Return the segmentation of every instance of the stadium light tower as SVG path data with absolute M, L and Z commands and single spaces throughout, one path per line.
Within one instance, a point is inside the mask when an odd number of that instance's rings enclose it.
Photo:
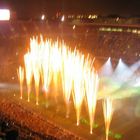
M 61 18 L 61 21 L 64 22 L 65 18 L 64 14 Z
M 0 21 L 5 21 L 10 20 L 10 10 L 8 9 L 0 9 Z
M 45 15 L 44 14 L 41 16 L 41 20 L 44 20 L 45 19 Z

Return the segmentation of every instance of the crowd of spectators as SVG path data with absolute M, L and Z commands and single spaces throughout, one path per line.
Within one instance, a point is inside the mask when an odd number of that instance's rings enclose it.
M 7 136 L 8 134 L 7 135 L 8 130 L 10 131 L 14 130 L 13 134 L 12 132 L 12 138 L 13 136 L 13 135 L 16 131 L 16 135 L 17 139 L 26 140 L 28 139 L 33 140 L 59 140 L 57 139 L 66 140 L 78 140 L 78 139 L 80 140 L 81 138 L 66 130 L 59 127 L 54 123 L 53 123 L 48 120 L 43 118 L 42 115 L 39 114 L 39 112 L 30 111 L 30 110 L 23 106 L 23 104 L 17 102 L 12 99 L 8 98 L 3 98 L 5 95 L 3 97 L 1 96 L 0 95 L 1 100 L 0 105 L 1 106 L 0 109 L 1 114 L 0 115 L 0 123 L 3 129 L 1 129 L 1 132 Z M 0 136 L 4 136 L 5 135 L 0 135 Z
M 100 56 L 104 55 L 108 57 L 116 58 L 117 59 L 121 58 L 127 63 L 133 63 L 139 60 L 140 58 L 139 43 L 140 45 L 140 36 L 130 33 L 105 33 L 103 32 L 99 34 L 99 42 L 98 46 L 99 48 L 98 55 Z
M 140 33 L 140 31 L 137 24 L 136 29 L 133 25 L 132 30 L 133 32 L 128 32 L 126 31 L 131 30 L 131 27 L 122 27 L 118 29 L 122 30 L 120 32 L 116 31 L 117 25 L 112 28 L 116 30 L 110 31 L 101 31 L 102 25 L 98 26 L 86 25 L 85 26 L 81 25 L 77 25 L 58 23 L 53 23 L 49 24 L 48 22 L 30 21 L 29 21 L 24 22 L 20 21 L 13 22 L 0 23 L 1 28 L 0 29 L 0 50 L 4 49 L 6 51 L 4 52 L 5 56 L 4 59 L 9 58 L 8 60 L 12 59 L 15 60 L 15 59 L 19 61 L 29 46 L 30 37 L 34 35 L 38 35 L 43 34 L 44 37 L 55 39 L 59 38 L 60 39 L 64 39 L 64 40 L 71 48 L 75 47 L 79 49 L 95 55 L 95 56 L 104 57 L 108 57 L 121 58 L 121 57 L 127 60 L 134 61 L 138 60 L 140 57 L 139 47 L 140 41 L 140 34 L 137 34 L 137 32 Z M 112 27 L 108 27 L 109 30 Z M 3 55 L 0 56 L 3 57 Z

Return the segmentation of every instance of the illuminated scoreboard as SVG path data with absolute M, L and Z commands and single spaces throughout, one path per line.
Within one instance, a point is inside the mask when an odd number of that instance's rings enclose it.
M 10 10 L 6 9 L 0 9 L 0 21 L 3 21 L 10 20 Z

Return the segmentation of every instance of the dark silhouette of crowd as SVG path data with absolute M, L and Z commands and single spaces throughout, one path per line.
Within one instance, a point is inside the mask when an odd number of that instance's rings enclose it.
M 1 106 L 0 110 L 1 114 L 0 115 L 0 129 L 1 127 L 0 134 L 0 138 L 8 140 L 29 140 L 57 140 L 61 139 L 62 140 L 69 139 L 73 139 L 73 140 L 77 139 L 82 140 L 81 138 L 66 130 L 59 127 L 54 123 L 48 120 L 43 118 L 41 114 L 32 110 L 32 111 L 22 104 L 22 102 L 18 102 L 11 98 L 10 97 L 6 98 L 4 96 L 5 93 L 2 93 L 4 94 L 0 96 L 1 100 L 0 105 Z

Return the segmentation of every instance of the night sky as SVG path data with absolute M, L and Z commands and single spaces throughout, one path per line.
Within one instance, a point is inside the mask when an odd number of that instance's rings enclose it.
M 33 17 L 42 13 L 46 13 L 49 15 L 55 14 L 57 12 L 80 14 L 89 13 L 93 13 L 101 15 L 115 15 L 125 16 L 136 15 L 140 15 L 140 0 L 0 0 L 0 7 L 8 7 L 13 10 L 17 12 L 17 16 L 22 17 Z

